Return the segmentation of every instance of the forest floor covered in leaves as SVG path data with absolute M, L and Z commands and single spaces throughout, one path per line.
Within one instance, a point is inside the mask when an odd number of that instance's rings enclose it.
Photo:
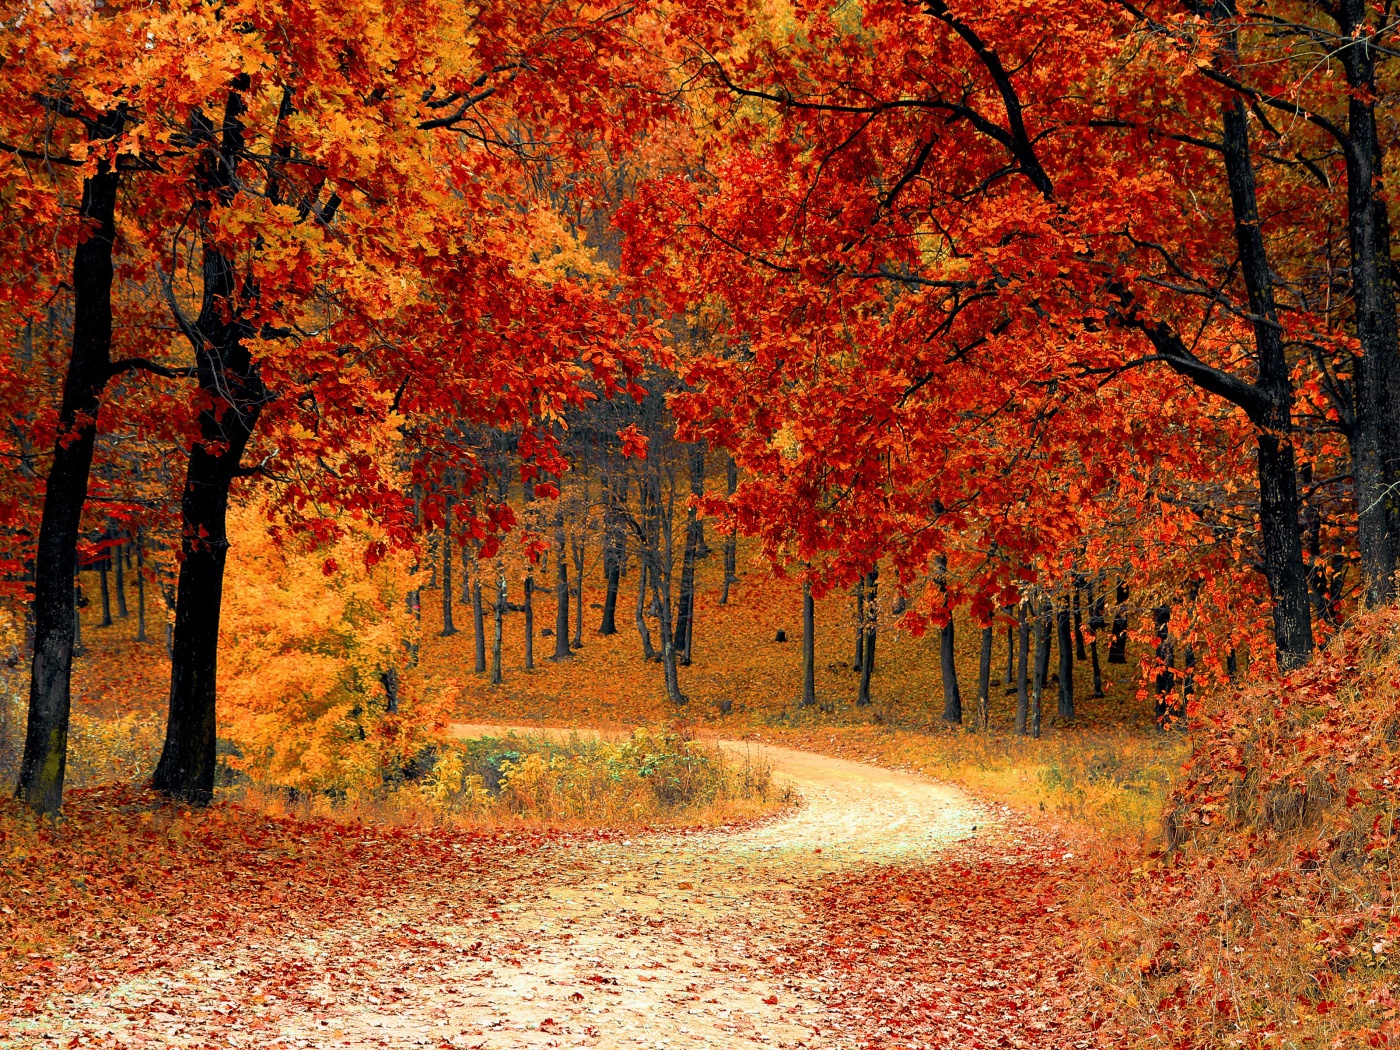
M 135 794 L 98 791 L 74 799 L 68 822 L 25 858 L 22 841 L 7 844 L 19 859 L 0 881 L 0 904 L 11 917 L 22 907 L 42 934 L 0 970 L 0 1046 L 566 1046 L 1059 1047 L 1096 1045 L 1086 983 L 1075 963 L 1075 935 L 1060 898 L 1080 862 L 1064 844 L 956 791 L 915 775 L 785 749 L 764 748 L 761 757 L 803 794 L 803 806 L 775 819 L 727 830 L 633 834 L 410 830 L 273 819 L 228 805 L 188 814 Z M 120 841 L 136 844 L 125 855 L 106 851 Z

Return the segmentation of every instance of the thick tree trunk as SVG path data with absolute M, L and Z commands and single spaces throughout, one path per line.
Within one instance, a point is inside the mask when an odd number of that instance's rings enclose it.
M 871 681 L 875 665 L 876 637 L 878 614 L 877 590 L 878 586 L 878 567 L 871 569 L 866 577 L 863 593 L 864 618 L 860 684 L 857 703 L 860 707 L 871 703 Z
M 977 701 L 977 727 L 984 732 L 989 729 L 989 713 L 991 669 L 993 656 L 994 628 L 989 624 L 981 629 L 981 644 L 979 666 Z
M 724 553 L 724 578 L 719 605 L 727 605 L 731 585 L 737 582 L 737 533 L 732 531 L 725 536 Z M 737 488 L 737 466 L 732 456 L 726 455 L 726 471 L 727 493 L 732 498 Z
M 1017 607 L 1018 631 L 1018 643 L 1016 677 L 1017 701 L 1015 726 L 1017 735 L 1025 736 L 1028 730 L 1030 702 L 1028 685 L 1030 628 L 1027 604 L 1024 600 Z
M 59 410 L 59 430 L 45 487 L 35 564 L 33 612 L 34 638 L 26 738 L 15 795 L 39 813 L 56 814 L 61 805 L 71 701 L 70 688 L 75 631 L 74 584 L 79 524 L 87 493 L 100 397 L 109 375 L 112 328 L 111 285 L 116 202 L 119 176 L 103 161 L 93 176 L 85 180 L 79 214 L 87 228 L 85 239 L 73 250 L 73 322 L 71 352 Z M 121 130 L 121 118 L 114 126 L 100 137 L 111 137 Z
M 453 587 L 452 540 L 453 510 L 454 500 L 450 496 L 445 500 L 444 515 L 444 529 L 441 539 L 442 595 L 442 626 L 441 635 L 445 637 L 458 633 L 454 622 L 453 607 L 454 600 Z
M 487 669 L 484 611 L 480 578 L 480 567 L 479 562 L 472 576 L 471 597 L 473 614 L 475 673 L 484 673 Z
M 1067 606 L 1059 610 L 1057 616 L 1057 625 L 1059 656 L 1059 665 L 1058 716 L 1065 720 L 1072 720 L 1075 716 L 1074 701 L 1074 660 L 1071 613 Z
M 951 609 L 948 609 L 948 622 L 940 628 L 940 667 L 944 700 L 943 721 L 960 724 L 962 720 L 962 704 L 955 660 L 955 630 Z M 935 582 L 946 601 L 946 591 L 947 561 L 945 556 L 940 555 L 935 558 L 934 567 Z
M 1391 238 L 1384 180 L 1384 141 L 1377 123 L 1376 38 L 1367 23 L 1370 6 L 1363 0 L 1342 0 L 1332 8 L 1342 37 L 1350 43 L 1337 51 L 1349 85 L 1347 141 L 1343 144 L 1347 170 L 1347 223 L 1357 335 L 1362 352 L 1356 366 L 1354 383 L 1353 469 L 1358 517 L 1358 543 L 1367 604 L 1380 605 L 1393 598 L 1396 559 L 1400 554 L 1400 500 L 1390 488 L 1400 479 L 1400 352 L 1393 281 Z
M 246 446 L 268 397 L 258 365 L 243 343 L 252 333 L 235 298 L 239 286 L 234 263 L 206 239 L 203 248 L 203 302 L 196 322 L 195 366 L 200 387 L 211 405 L 199 413 L 200 439 L 190 453 L 186 485 L 182 495 L 182 549 L 173 632 L 170 710 L 165 744 L 151 784 L 156 790 L 191 803 L 204 804 L 212 799 L 216 754 L 216 672 L 223 578 L 228 548 L 226 517 L 230 491 Z M 243 146 L 241 96 L 237 90 L 229 92 L 220 142 L 216 150 L 213 127 L 202 127 L 209 144 L 201 165 L 201 183 L 227 203 L 234 191 L 236 165 Z
M 1278 665 L 1285 672 L 1310 661 L 1314 647 L 1300 526 L 1301 501 L 1299 497 L 1292 440 L 1292 385 L 1273 293 L 1273 278 L 1262 233 L 1248 134 L 1247 112 L 1243 100 L 1235 99 L 1225 105 L 1223 116 L 1223 152 L 1229 185 L 1241 270 L 1248 295 L 1258 356 L 1258 390 L 1263 396 L 1263 407 L 1255 419 L 1262 542 L 1266 575 L 1273 596 L 1273 613 Z

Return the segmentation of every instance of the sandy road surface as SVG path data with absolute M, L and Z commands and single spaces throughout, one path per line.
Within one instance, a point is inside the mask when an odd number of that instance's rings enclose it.
M 60 1045 L 82 1032 L 82 1045 L 235 1046 L 636 1047 L 853 1046 L 816 978 L 771 978 L 792 933 L 806 923 L 799 892 L 819 877 L 872 864 L 915 862 L 987 823 L 991 815 L 958 791 L 915 776 L 839 759 L 768 746 L 728 744 L 770 764 L 776 779 L 794 784 L 804 801 L 796 812 L 755 828 L 604 841 L 530 857 L 527 869 L 507 863 L 465 891 L 460 905 L 413 886 L 351 928 L 273 931 L 260 943 L 230 947 L 229 954 L 55 1005 L 53 1034 L 36 1045 Z M 295 970 L 313 991 L 278 1004 L 276 974 Z M 140 1024 L 130 1023 L 131 1005 L 153 995 L 173 1001 L 167 1016 L 146 1006 Z M 27 1034 L 41 1037 L 44 1018 Z M 458 727 L 466 735 L 484 727 Z

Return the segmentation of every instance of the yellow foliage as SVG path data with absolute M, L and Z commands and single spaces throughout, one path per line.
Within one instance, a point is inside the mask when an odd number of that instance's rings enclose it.
M 393 551 L 371 568 L 364 564 L 363 550 L 378 537 L 362 524 L 337 540 L 314 547 L 279 545 L 268 537 L 265 508 L 255 504 L 231 511 L 230 532 L 234 537 L 225 592 L 220 653 L 220 736 L 228 741 L 227 765 L 262 783 L 303 790 L 355 794 L 378 790 L 414 753 L 446 728 L 445 713 L 455 696 L 450 680 L 425 693 L 413 668 L 420 628 L 406 600 L 413 583 L 411 556 Z M 390 711 L 389 686 L 382 676 L 396 674 L 397 711 Z

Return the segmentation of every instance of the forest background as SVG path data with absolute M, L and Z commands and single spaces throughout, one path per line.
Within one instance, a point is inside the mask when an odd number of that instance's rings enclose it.
M 0 764 L 19 784 L 5 843 L 40 842 L 69 788 L 123 780 L 200 807 L 226 795 L 330 815 L 356 807 L 385 820 L 582 820 L 606 788 L 516 791 L 565 766 L 629 771 L 615 821 L 729 820 L 770 806 L 761 773 L 724 771 L 695 731 L 746 732 L 919 769 L 1061 820 L 1110 863 L 1086 875 L 1084 964 L 1123 1039 L 1325 1045 L 1392 1037 L 1396 727 L 1395 574 L 1400 538 L 1400 347 L 1386 162 L 1396 126 L 1392 11 L 1348 0 L 1327 4 L 674 4 L 597 5 L 9 4 L 3 13 L 0 431 L 0 567 L 6 605 Z M 450 725 L 483 720 L 644 730 L 612 749 L 488 757 L 451 738 Z M 654 790 L 666 762 L 685 791 Z

